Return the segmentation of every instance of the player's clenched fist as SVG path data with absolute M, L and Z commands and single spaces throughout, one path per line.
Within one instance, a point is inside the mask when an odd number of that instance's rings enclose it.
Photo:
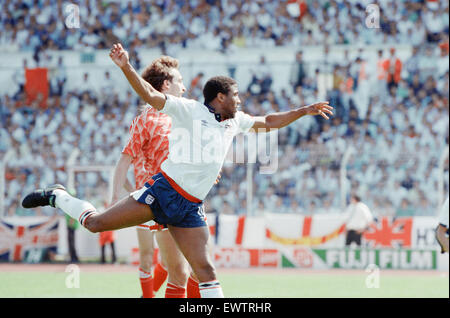
M 109 54 L 114 63 L 120 67 L 123 67 L 128 64 L 129 58 L 128 52 L 124 49 L 120 43 L 116 44 L 113 44 Z

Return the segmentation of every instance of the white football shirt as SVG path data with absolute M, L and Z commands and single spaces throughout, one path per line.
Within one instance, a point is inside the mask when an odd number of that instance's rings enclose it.
M 364 230 L 373 220 L 373 216 L 369 209 L 367 205 L 361 202 L 357 202 L 359 203 L 349 205 L 348 209 L 349 215 L 349 219 L 347 222 L 346 226 L 348 230 Z
M 448 228 L 449 228 L 449 197 L 447 197 L 442 207 L 439 215 L 439 224 L 440 224 Z
M 166 95 L 167 100 L 161 112 L 170 116 L 172 120 L 172 128 L 168 137 L 169 141 L 169 157 L 161 164 L 161 170 L 171 178 L 184 190 L 191 195 L 201 200 L 204 199 L 214 184 L 222 167 L 228 150 L 235 136 L 240 133 L 247 133 L 255 123 L 254 117 L 239 111 L 235 114 L 235 118 L 219 122 L 204 104 L 191 99 L 182 98 Z

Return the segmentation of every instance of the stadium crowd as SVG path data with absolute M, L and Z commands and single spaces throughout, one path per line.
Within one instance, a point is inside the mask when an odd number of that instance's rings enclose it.
M 101 49 L 108 48 L 114 43 L 121 42 L 127 47 L 144 48 L 160 47 L 172 50 L 189 47 L 200 47 L 213 50 L 225 50 L 231 47 L 254 47 L 269 48 L 277 46 L 298 46 L 328 44 L 406 44 L 419 45 L 425 42 L 439 42 L 443 33 L 448 33 L 448 1 L 427 0 L 413 1 L 324 0 L 320 1 L 293 0 L 283 1 L 255 0 L 197 0 L 193 1 L 175 0 L 134 1 L 126 0 L 82 0 L 70 2 L 79 6 L 76 12 L 66 6 L 70 4 L 60 0 L 4 0 L 0 14 L 0 45 L 12 50 L 34 51 L 36 55 L 47 48 L 57 50 L 91 48 Z M 379 27 L 374 35 L 369 28 L 361 28 L 368 18 L 366 9 L 369 4 L 377 4 L 380 9 Z M 78 13 L 80 26 L 73 20 L 72 14 Z M 65 28 L 68 19 L 74 23 L 73 28 Z
M 160 46 L 163 51 L 170 53 L 182 48 L 200 48 L 224 51 L 231 48 L 290 46 L 297 52 L 290 76 L 291 86 L 277 91 L 273 89 L 273 68 L 262 59 L 261 66 L 248 87 L 242 89 L 243 110 L 253 115 L 285 110 L 318 101 L 319 79 L 327 79 L 326 96 L 337 111 L 329 122 L 313 117 L 303 118 L 290 127 L 280 130 L 278 136 L 279 152 L 277 173 L 267 175 L 259 173 L 260 163 L 254 164 L 252 212 L 258 214 L 268 211 L 278 213 L 329 213 L 341 211 L 340 163 L 346 150 L 351 148 L 355 150 L 347 166 L 346 189 L 359 192 L 375 215 L 434 215 L 437 207 L 439 174 L 438 161 L 448 144 L 449 80 L 448 1 L 377 1 L 381 8 L 380 28 L 370 34 L 367 28 L 356 27 L 365 20 L 368 1 L 300 1 L 300 11 L 281 1 L 262 1 L 200 0 L 196 1 L 156 0 L 153 6 L 144 1 L 80 1 L 79 6 L 83 24 L 81 30 L 65 28 L 63 1 L 15 1 L 5 0 L 0 15 L 0 48 L 4 51 L 30 51 L 37 66 L 45 55 L 58 50 L 90 48 L 103 49 L 118 41 L 131 48 L 137 62 L 139 49 Z M 114 80 L 107 71 L 97 87 L 86 72 L 82 85 L 73 90 L 66 89 L 67 71 L 61 58 L 53 67 L 47 108 L 40 108 L 37 101 L 28 104 L 24 90 L 24 69 L 18 69 L 13 78 L 18 87 L 17 91 L 0 97 L 0 159 L 10 148 L 16 151 L 6 170 L 6 205 L 8 215 L 34 213 L 21 209 L 19 203 L 22 195 L 36 188 L 57 182 L 65 184 L 68 176 L 64 165 L 75 146 L 82 152 L 78 164 L 114 165 L 126 141 L 129 126 L 140 102 L 134 93 L 122 97 L 114 92 Z M 246 213 L 247 165 L 225 164 L 220 183 L 211 191 L 205 203 L 207 210 L 233 214 Z M 89 199 L 101 197 L 107 187 L 108 173 L 77 173 L 77 196 Z M 365 44 L 388 44 L 391 49 L 379 50 L 377 56 L 370 55 L 361 47 L 356 57 L 351 57 L 346 53 L 343 59 L 335 59 L 329 52 L 333 45 L 355 46 Z M 323 46 L 323 62 L 315 69 L 302 55 L 309 45 Z M 203 78 L 200 73 L 188 86 L 187 98 L 200 96 Z M 411 56 L 405 61 L 396 56 L 395 44 L 411 44 Z M 37 213 L 49 213 L 54 211 L 44 209 Z M 448 193 L 448 172 L 445 181 Z

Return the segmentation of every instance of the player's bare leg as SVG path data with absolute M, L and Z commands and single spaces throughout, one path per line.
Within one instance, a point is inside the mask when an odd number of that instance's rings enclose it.
M 139 276 L 141 287 L 143 294 L 142 293 L 143 298 L 154 298 L 152 271 L 154 251 L 154 233 L 147 229 L 143 229 L 138 227 L 137 230 L 137 234 L 139 249 Z
M 181 251 L 189 263 L 199 282 L 199 287 L 202 297 L 223 297 L 222 290 L 216 276 L 216 271 L 211 259 L 208 249 L 208 245 L 209 231 L 207 226 L 191 228 L 185 228 L 169 226 L 169 230 L 178 246 Z
M 104 213 L 94 214 L 85 220 L 84 225 L 88 230 L 94 233 L 110 230 L 115 230 L 138 225 L 154 219 L 153 213 L 148 205 L 138 202 L 129 196 L 119 201 L 114 205 L 103 212 Z
M 155 234 L 147 229 L 137 228 L 137 236 L 139 248 L 139 259 L 140 267 L 145 271 L 150 272 L 152 268 L 153 264 L 154 248 L 154 242 L 153 238 Z
M 162 260 L 168 271 L 168 283 L 166 291 L 166 298 L 181 298 L 185 296 L 187 282 L 189 275 L 189 265 L 177 246 L 169 231 L 160 231 L 156 233 L 156 240 L 157 240 Z
M 200 292 L 199 289 L 199 281 L 194 272 L 190 268 L 190 275 L 188 279 L 187 286 L 186 291 L 187 289 L 187 298 L 201 298 Z M 212 259 L 213 259 L 214 244 L 213 239 L 211 235 L 209 235 L 207 246 L 208 251 Z
M 154 219 L 153 213 L 148 205 L 138 202 L 129 196 L 121 200 L 106 210 L 102 213 L 98 213 L 95 207 L 90 203 L 74 197 L 67 193 L 64 187 L 60 185 L 55 185 L 47 188 L 37 190 L 27 195 L 22 202 L 22 206 L 26 208 L 31 208 L 49 205 L 53 207 L 57 207 L 73 218 L 78 220 L 85 228 L 94 233 L 111 230 L 115 230 L 138 225 Z

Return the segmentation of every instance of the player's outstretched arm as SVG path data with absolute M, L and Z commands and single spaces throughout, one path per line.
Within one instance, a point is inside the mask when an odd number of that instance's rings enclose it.
M 329 105 L 329 101 L 316 103 L 306 106 L 301 107 L 296 109 L 284 112 L 279 112 L 271 114 L 264 116 L 259 116 L 255 117 L 255 122 L 252 128 L 257 131 L 275 129 L 279 129 L 283 127 L 287 126 L 293 122 L 306 115 L 319 115 L 323 117 L 328 120 L 329 119 L 328 115 L 333 115 L 333 107 Z
M 124 49 L 120 43 L 112 46 L 110 53 L 110 57 L 117 66 L 119 66 L 122 71 L 126 77 L 128 81 L 137 94 L 147 103 L 156 109 L 160 110 L 164 107 L 165 101 L 165 95 L 158 91 L 153 87 L 138 74 L 129 62 L 129 57 L 128 52 Z

